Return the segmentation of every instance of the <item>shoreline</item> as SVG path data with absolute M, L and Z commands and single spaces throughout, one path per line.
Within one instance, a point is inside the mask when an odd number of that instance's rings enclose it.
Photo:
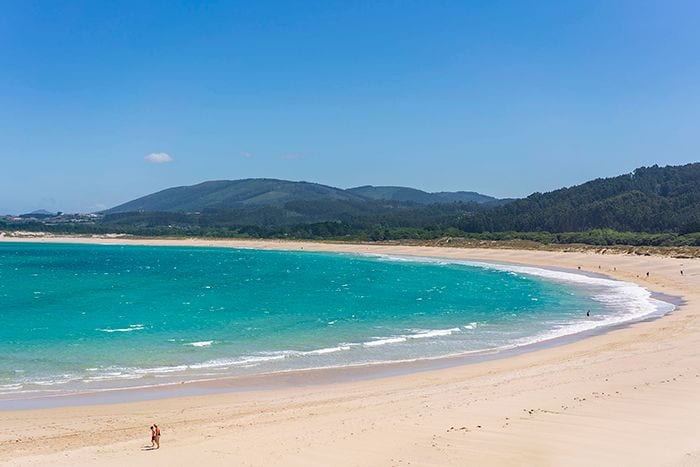
M 204 433 L 216 423 L 234 428 L 216 435 L 233 440 L 246 439 L 251 450 L 233 447 L 220 454 L 204 454 L 209 461 L 247 461 L 257 465 L 268 455 L 291 455 L 298 465 L 322 452 L 338 465 L 359 465 L 343 455 L 362 446 L 370 448 L 365 458 L 371 466 L 392 464 L 391 459 L 410 459 L 414 462 L 460 465 L 463 453 L 489 464 L 515 465 L 517 459 L 536 463 L 578 460 L 579 464 L 621 465 L 638 459 L 643 466 L 664 462 L 674 466 L 686 458 L 699 460 L 698 425 L 700 421 L 700 404 L 695 399 L 700 390 L 700 380 L 692 370 L 700 368 L 700 359 L 692 347 L 700 342 L 698 315 L 700 266 L 692 259 L 518 250 L 502 250 L 242 240 L 132 240 L 105 238 L 44 237 L 11 241 L 202 246 L 363 253 L 382 253 L 475 260 L 561 268 L 608 275 L 668 295 L 683 297 L 684 302 L 673 313 L 657 319 L 639 321 L 570 342 L 491 360 L 361 380 L 326 382 L 200 396 L 194 394 L 157 401 L 167 420 L 159 424 L 173 430 L 173 450 L 158 453 L 158 462 L 196 456 L 191 447 L 211 444 Z M 0 445 L 0 462 L 62 462 L 65 454 L 72 464 L 87 464 L 97 448 L 72 437 L 84 431 L 79 422 L 86 416 L 108 413 L 117 425 L 105 427 L 111 435 L 100 449 L 108 453 L 103 463 L 117 465 L 129 455 L 136 457 L 136 465 L 153 463 L 155 457 L 121 449 L 134 443 L 131 432 L 150 420 L 153 401 L 1 412 Z M 13 433 L 21 434 L 23 416 L 53 433 L 46 443 L 36 447 L 20 436 L 13 440 Z M 301 445 L 284 433 L 300 434 L 301 426 L 319 429 L 331 423 L 343 427 L 339 436 L 336 429 L 321 435 L 319 440 Z M 414 428 L 405 436 L 398 436 L 390 416 L 397 405 L 407 410 L 401 411 Z M 619 447 L 608 452 L 590 452 L 590 447 L 609 447 L 610 425 L 627 431 Z M 629 433 L 643 434 L 652 424 L 655 439 L 640 446 L 633 443 Z M 255 437 L 274 434 L 287 441 L 275 446 L 262 445 Z M 269 422 L 238 426 L 241 418 L 250 420 L 254 412 Z M 298 412 L 300 402 L 309 415 L 289 418 L 290 413 Z M 679 393 L 669 395 L 663 384 L 671 385 L 679 387 Z M 567 433 L 572 443 L 567 447 L 556 441 Z M 177 408 L 191 407 L 189 416 L 177 416 Z M 57 419 L 69 427 L 49 428 Z M 374 410 L 367 410 L 366 400 L 375 400 Z M 485 430 L 465 421 L 478 419 Z M 342 446 L 335 455 L 328 443 Z M 624 406 L 624 417 L 611 416 Z M 646 395 L 641 400 L 634 396 L 642 389 Z M 461 394 L 466 405 L 454 404 Z M 426 412 L 424 405 L 430 406 L 436 414 Z M 551 421 L 570 419 L 562 425 Z M 648 403 L 657 399 L 660 408 Z M 513 434 L 520 436 L 513 446 Z M 650 279 L 643 275 L 651 269 Z M 573 424 L 569 416 L 577 414 Z
M 419 357 L 403 360 L 387 361 L 268 371 L 239 375 L 222 375 L 218 377 L 200 378 L 165 383 L 78 390 L 58 393 L 21 396 L 14 398 L 10 395 L 0 396 L 0 412 L 9 411 L 124 403 L 188 396 L 201 396 L 231 392 L 242 392 L 308 386 L 305 381 L 312 380 L 314 385 L 330 384 L 377 379 L 480 363 L 569 344 L 584 339 L 600 335 L 641 322 L 662 318 L 684 303 L 683 297 L 650 291 L 650 299 L 667 304 L 672 309 L 665 309 L 658 306 L 656 310 L 642 316 L 529 342 L 510 346 L 460 352 L 448 355 Z M 620 282 L 603 273 L 581 271 L 568 268 L 539 266 L 538 269 Z M 445 260 L 445 257 L 433 256 L 402 255 L 395 258 L 431 263 Z M 520 263 L 501 262 L 484 262 L 487 268 L 505 266 L 525 266 Z M 383 254 L 342 252 L 348 254 L 379 256 Z M 136 240 L 120 244 L 145 246 Z M 241 248 L 233 245 L 215 245 L 224 248 Z M 208 248 L 212 246 L 197 245 L 193 248 Z M 98 244 L 98 242 L 87 241 L 82 244 Z M 188 246 L 167 244 L 159 246 Z M 482 265 L 475 260 L 472 265 Z
M 263 391 L 366 381 L 433 371 L 488 362 L 572 344 L 580 340 L 603 335 L 638 323 L 649 322 L 662 319 L 674 310 L 658 314 L 654 313 L 641 318 L 504 349 L 492 349 L 435 357 L 422 357 L 410 360 L 363 363 L 325 367 L 283 370 L 259 373 L 149 385 L 88 390 L 80 392 L 13 399 L 0 399 L 0 414 L 4 412 L 120 404 L 186 397 L 197 397 L 231 393 Z

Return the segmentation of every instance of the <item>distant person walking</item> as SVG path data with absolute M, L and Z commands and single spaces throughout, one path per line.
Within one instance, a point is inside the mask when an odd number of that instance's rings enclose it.
M 153 425 L 150 427 L 151 433 L 151 447 L 153 448 L 155 445 L 156 437 L 156 433 L 155 428 Z
M 155 435 L 155 439 L 156 449 L 159 449 L 160 447 L 160 443 L 161 431 L 158 425 L 154 424 L 155 432 L 154 430 Z

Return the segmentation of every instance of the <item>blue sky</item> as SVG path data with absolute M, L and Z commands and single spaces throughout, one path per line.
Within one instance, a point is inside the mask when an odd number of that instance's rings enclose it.
M 269 177 L 311 181 L 343 187 L 368 184 L 411 186 L 428 190 L 472 190 L 500 197 L 517 197 L 626 172 L 643 165 L 685 163 L 700 160 L 700 1 L 589 1 L 360 1 L 173 2 L 41 1 L 5 1 L 0 16 L 0 213 L 19 213 L 41 208 L 74 212 L 109 207 L 163 188 L 215 179 Z

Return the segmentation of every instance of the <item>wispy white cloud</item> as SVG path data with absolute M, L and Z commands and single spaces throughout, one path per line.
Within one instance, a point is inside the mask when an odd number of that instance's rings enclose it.
M 145 156 L 145 160 L 152 163 L 159 164 L 169 163 L 175 160 L 167 153 L 162 152 L 160 153 L 152 153 Z
M 244 151 L 240 153 L 241 157 L 246 158 L 252 158 L 253 156 L 253 154 L 249 152 L 245 151 Z

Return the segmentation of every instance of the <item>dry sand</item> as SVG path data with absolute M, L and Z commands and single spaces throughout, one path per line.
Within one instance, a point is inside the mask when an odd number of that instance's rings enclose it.
M 0 412 L 0 462 L 9 465 L 133 465 L 292 465 L 296 466 L 511 465 L 700 465 L 700 261 L 653 256 L 603 255 L 591 253 L 275 242 L 271 241 L 137 240 L 141 244 L 176 244 L 385 253 L 476 259 L 580 269 L 636 282 L 651 290 L 684 297 L 685 303 L 670 315 L 564 345 L 492 361 L 385 378 L 339 383 L 106 405 Z M 152 451 L 142 448 L 150 443 L 149 425 L 155 421 L 163 428 L 162 449 Z M 92 239 L 99 243 L 128 243 L 121 239 Z M 59 241 L 90 241 L 83 238 Z

